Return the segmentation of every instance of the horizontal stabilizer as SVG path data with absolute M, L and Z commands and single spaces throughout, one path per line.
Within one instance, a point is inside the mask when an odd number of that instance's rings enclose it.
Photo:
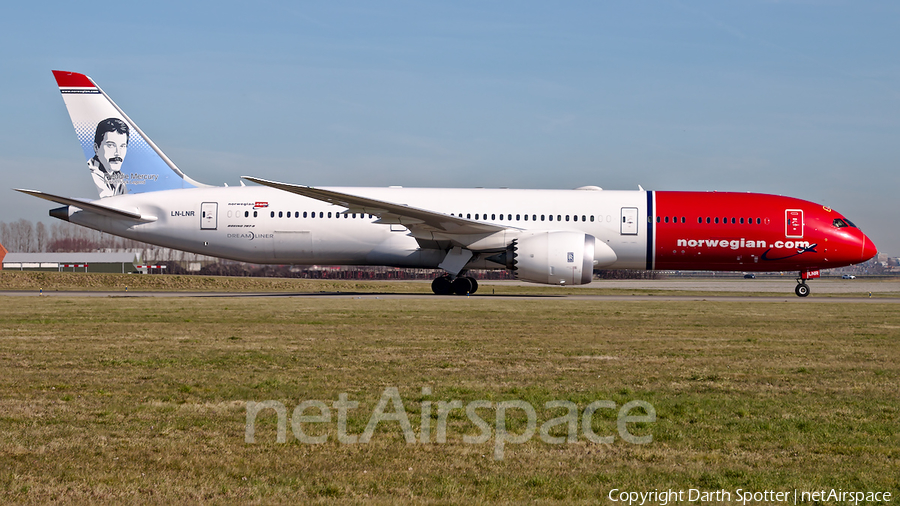
M 120 219 L 124 218 L 144 222 L 149 222 L 156 221 L 158 217 L 152 216 L 144 216 L 138 213 L 127 211 L 73 198 L 59 196 L 35 190 L 19 189 L 14 189 L 16 191 L 50 201 L 65 205 L 74 206 L 86 211 L 114 218 Z

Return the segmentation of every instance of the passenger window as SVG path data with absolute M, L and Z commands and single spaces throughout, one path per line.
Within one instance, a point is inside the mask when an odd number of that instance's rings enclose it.
M 718 224 L 719 222 L 719 218 L 717 217 L 716 216 L 714 220 L 715 224 Z
M 273 218 L 274 218 L 275 214 L 275 212 L 273 211 L 270 212 L 270 217 Z
M 254 218 L 258 216 L 258 212 L 256 210 L 255 212 L 254 210 L 253 215 Z
M 561 215 L 557 215 L 557 221 L 562 221 Z
M 541 221 L 545 221 L 545 215 L 541 215 Z
M 496 220 L 496 215 L 494 214 L 492 214 L 491 217 L 492 220 Z
M 471 214 L 469 213 L 467 213 L 466 217 L 468 218 L 466 219 L 471 219 Z
M 244 216 L 245 218 L 249 217 L 249 211 L 245 211 Z
M 501 213 L 500 215 L 500 221 L 504 220 L 503 219 L 503 215 Z
M 518 213 L 516 216 L 516 221 L 520 221 L 520 216 Z
M 552 222 L 553 220 L 553 216 L 551 215 L 548 216 L 548 221 Z
M 509 214 L 508 213 L 507 218 L 510 222 L 512 220 L 512 216 L 513 215 Z M 502 220 L 502 215 L 501 218 Z
M 527 221 L 528 221 L 528 215 L 526 215 L 528 214 L 524 215 L 524 220 Z

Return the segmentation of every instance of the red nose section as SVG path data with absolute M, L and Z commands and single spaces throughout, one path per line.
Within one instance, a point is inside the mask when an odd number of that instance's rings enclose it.
M 867 236 L 863 235 L 863 244 L 862 249 L 861 258 L 860 262 L 864 262 L 876 256 L 877 252 L 878 252 L 877 248 L 871 240 Z

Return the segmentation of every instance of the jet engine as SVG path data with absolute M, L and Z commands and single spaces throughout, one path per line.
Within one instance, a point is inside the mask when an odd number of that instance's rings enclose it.
M 508 246 L 506 251 L 487 259 L 502 264 L 513 271 L 518 279 L 531 282 L 561 285 L 577 285 L 591 283 L 594 266 L 606 266 L 616 262 L 616 256 L 612 249 L 604 243 L 596 241 L 595 237 L 581 232 L 569 231 L 548 231 L 534 233 L 519 237 Z

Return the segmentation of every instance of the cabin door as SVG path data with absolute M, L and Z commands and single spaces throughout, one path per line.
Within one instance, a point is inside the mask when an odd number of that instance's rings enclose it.
M 786 225 L 786 231 L 785 236 L 789 238 L 803 238 L 803 229 L 804 225 L 803 220 L 803 211 L 796 209 L 789 209 L 785 211 Z
M 621 209 L 620 231 L 621 235 L 638 235 L 638 208 L 626 207 Z
M 217 203 L 213 202 L 205 202 L 201 204 L 201 230 L 217 230 Z

